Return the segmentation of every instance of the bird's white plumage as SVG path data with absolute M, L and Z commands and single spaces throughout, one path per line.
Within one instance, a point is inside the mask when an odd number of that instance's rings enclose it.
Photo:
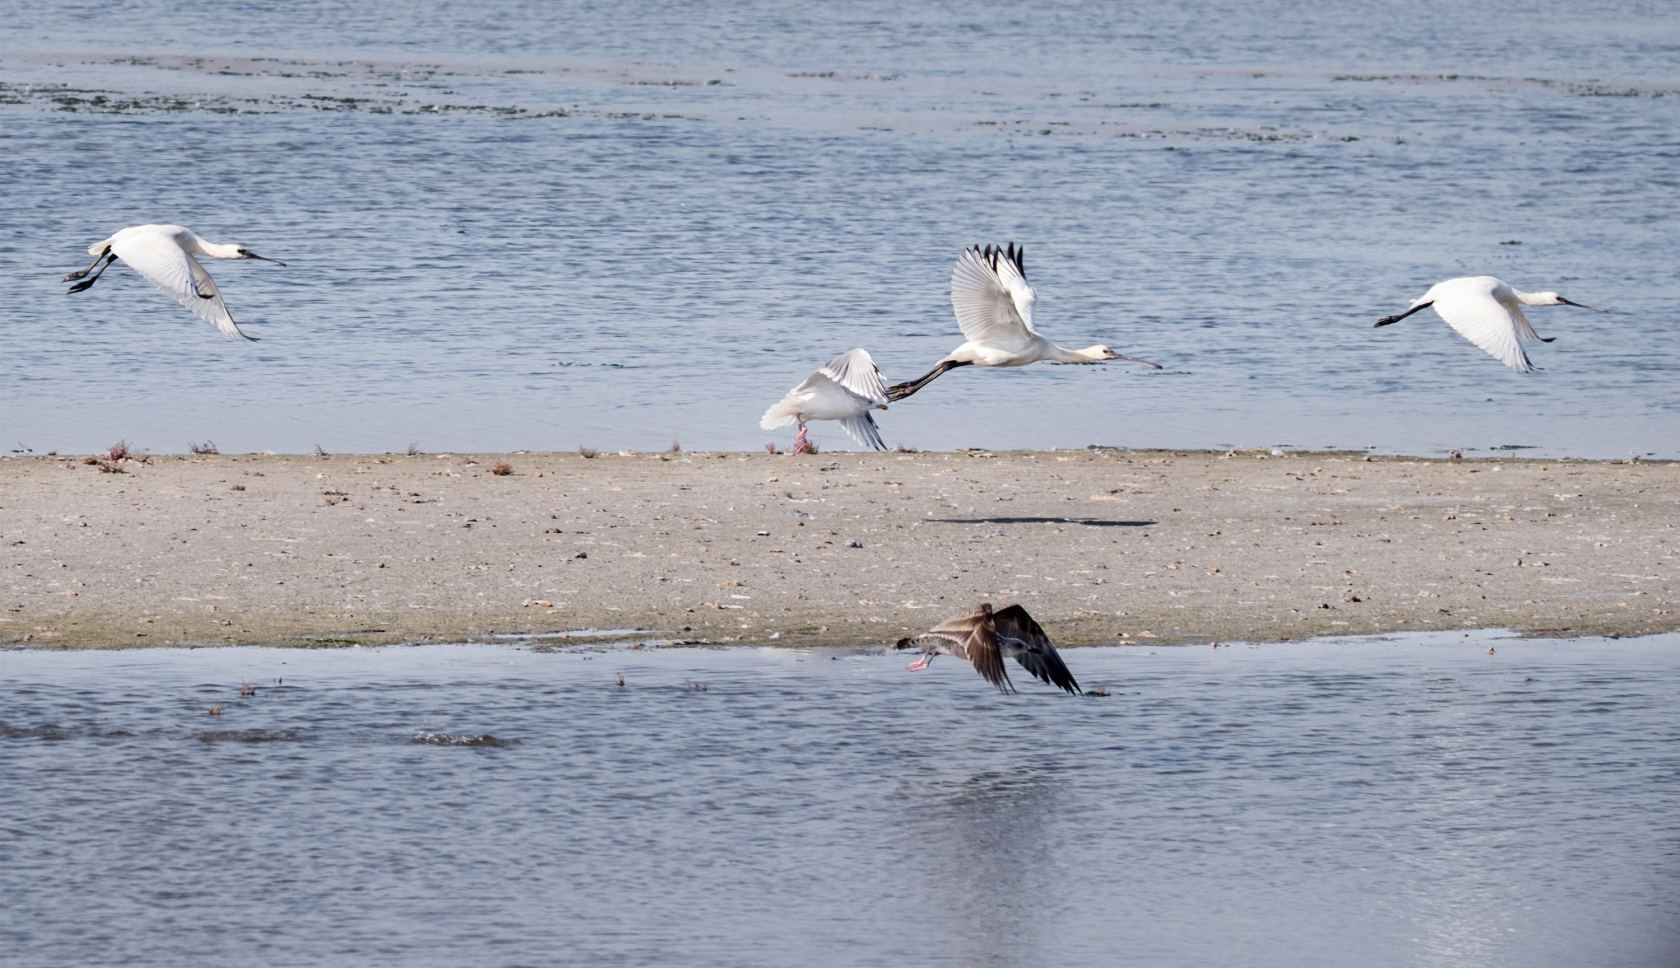
M 886 404 L 884 379 L 866 350 L 858 348 L 836 357 L 819 368 L 817 373 L 827 377 L 854 394 L 875 404 Z
M 766 411 L 760 422 L 761 429 L 771 430 L 797 423 L 801 425 L 810 420 L 837 420 L 857 444 L 879 450 L 886 449 L 869 411 L 887 406 L 886 388 L 882 377 L 866 350 L 859 348 L 840 355 L 827 362 Z
M 1458 333 L 1505 365 L 1518 372 L 1530 372 L 1533 367 L 1521 345 L 1521 334 L 1537 339 L 1506 284 L 1493 277 L 1484 276 L 1449 280 L 1433 286 L 1423 299 L 1432 303 L 1436 313 Z
M 113 237 L 111 247 L 118 257 L 159 290 L 177 301 L 202 319 L 213 324 L 224 334 L 233 338 L 248 339 L 235 324 L 214 282 L 207 272 L 179 242 L 175 233 L 167 231 L 142 231 L 180 229 L 175 226 L 143 226 L 136 229 L 127 229 Z
M 1000 256 L 996 259 L 997 267 L 977 249 L 968 249 L 963 252 L 952 272 L 951 283 L 951 300 L 961 332 L 969 342 L 1010 345 L 1029 341 L 1036 333 L 1031 323 L 1037 294 L 1025 281 L 1019 269 L 1008 259 Z

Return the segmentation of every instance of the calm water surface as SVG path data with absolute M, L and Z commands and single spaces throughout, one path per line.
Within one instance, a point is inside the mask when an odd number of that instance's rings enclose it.
M 893 381 L 917 375 L 959 341 L 946 294 L 951 264 L 964 243 L 1024 241 L 1044 331 L 1075 347 L 1099 341 L 1167 365 L 1159 374 L 1128 365 L 955 373 L 880 418 L 887 442 L 921 447 L 1329 445 L 1415 452 L 1533 446 L 1537 454 L 1680 455 L 1680 394 L 1673 337 L 1680 320 L 1680 6 L 1650 2 L 1329 3 L 921 4 L 440 2 L 386 4 L 0 1 L 0 434 L 6 450 L 95 450 L 122 438 L 160 452 L 212 439 L 225 451 L 476 450 L 762 446 L 757 416 L 823 359 L 861 344 Z M 117 226 L 171 220 L 290 263 L 215 266 L 233 314 L 261 343 L 228 344 L 124 268 L 72 299 L 58 279 Z M 1615 311 L 1536 310 L 1538 375 L 1507 372 L 1427 314 L 1380 332 L 1370 326 L 1443 278 L 1484 272 Z M 832 427 L 817 430 L 823 446 L 850 447 Z
M 5 964 L 778 965 L 1674 965 L 1680 953 L 1680 636 L 1559 642 L 1432 634 L 1256 647 L 1079 649 L 1067 658 L 1084 685 L 1108 687 L 1107 698 L 1068 697 L 1034 683 L 1005 698 L 948 658 L 918 675 L 896 654 L 818 650 L 538 650 L 517 646 L 318 651 L 239 649 L 0 654 L 0 946 Z

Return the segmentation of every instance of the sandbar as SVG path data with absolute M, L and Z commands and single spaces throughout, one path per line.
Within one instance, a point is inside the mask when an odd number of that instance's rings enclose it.
M 0 544 L 5 567 L 0 643 L 41 649 L 238 644 L 322 646 L 526 638 L 545 641 L 624 633 L 655 643 L 882 645 L 984 602 L 1024 604 L 1062 645 L 1271 641 L 1324 635 L 1501 627 L 1540 636 L 1632 635 L 1680 630 L 1672 605 L 1680 547 L 1680 465 L 1666 462 L 1371 457 L 1354 453 L 1087 451 L 775 455 L 760 453 L 158 456 L 102 467 L 61 455 L 0 459 Z

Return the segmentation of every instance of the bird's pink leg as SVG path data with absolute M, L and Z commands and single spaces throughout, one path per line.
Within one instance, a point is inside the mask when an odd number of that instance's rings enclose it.
M 793 453 L 798 454 L 807 454 L 815 452 L 815 446 L 807 438 L 807 427 L 802 419 L 799 424 L 799 430 L 796 436 L 796 444 Z
M 908 665 L 908 670 L 919 671 L 924 670 L 929 667 L 933 658 L 936 653 L 931 653 L 926 655 L 921 659 Z

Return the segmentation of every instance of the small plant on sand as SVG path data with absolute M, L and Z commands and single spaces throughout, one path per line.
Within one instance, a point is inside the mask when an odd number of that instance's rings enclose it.
M 508 476 L 513 473 L 513 469 L 512 465 L 505 461 L 498 461 L 490 468 L 490 473 L 497 476 Z
M 799 454 L 816 454 L 820 452 L 818 446 L 814 441 L 806 440 L 798 443 L 792 453 Z
M 680 453 L 682 449 L 678 440 L 673 439 L 669 452 L 673 454 Z
M 578 452 L 583 458 L 592 459 L 596 457 L 598 452 L 592 448 L 580 446 Z
M 120 440 L 106 451 L 105 459 L 111 461 L 118 461 L 126 459 L 130 456 L 130 450 L 128 445 L 125 440 Z
M 202 444 L 194 443 L 189 443 L 189 448 L 192 453 L 196 455 L 218 455 L 219 451 L 213 441 L 207 441 Z
M 918 449 L 900 444 L 895 447 L 894 452 L 910 454 L 919 453 Z
M 94 462 L 102 473 L 115 474 L 127 473 L 117 462 L 108 460 L 99 459 L 95 458 Z
M 325 457 L 330 456 L 321 445 L 317 444 L 314 451 L 314 456 Z
M 85 465 L 96 465 L 100 463 L 102 459 L 99 456 L 91 455 L 83 457 L 81 463 Z
M 766 450 L 767 453 L 774 455 L 782 453 L 774 442 L 766 444 Z
M 417 442 L 411 442 L 404 455 L 412 457 L 421 454 Z

